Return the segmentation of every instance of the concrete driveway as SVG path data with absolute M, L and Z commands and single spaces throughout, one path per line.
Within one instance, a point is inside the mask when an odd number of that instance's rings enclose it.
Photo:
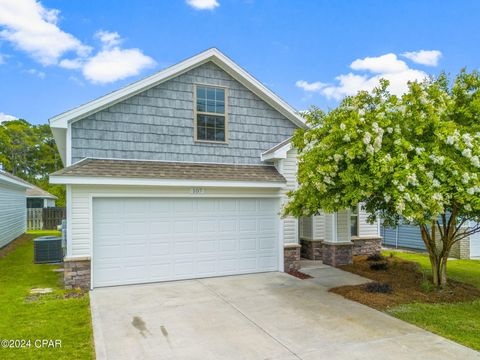
M 284 273 L 258 274 L 120 287 L 95 289 L 91 294 L 91 301 L 97 359 L 269 359 L 273 360 L 302 359 L 469 359 L 480 359 L 479 353 L 374 310 L 330 293 L 314 280 L 300 280 Z

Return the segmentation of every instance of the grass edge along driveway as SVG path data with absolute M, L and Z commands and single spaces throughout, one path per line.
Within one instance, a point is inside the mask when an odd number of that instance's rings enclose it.
M 480 299 L 472 302 L 464 302 L 449 304 L 433 304 L 415 303 L 397 306 L 388 310 L 388 314 L 454 341 L 480 351 Z M 449 260 L 447 267 L 448 278 L 458 281 L 468 283 L 480 288 L 480 260 Z M 393 251 L 386 250 L 383 255 L 388 256 L 392 253 L 397 257 L 419 263 L 422 268 L 427 274 L 431 273 L 431 269 L 428 256 L 424 254 Z
M 33 238 L 43 235 L 58 235 L 58 232 L 37 231 L 25 235 L 20 239 L 16 240 L 19 245 L 13 246 L 13 250 L 0 259 L 0 339 L 15 340 L 31 340 L 31 347 L 17 348 L 0 348 L 0 359 L 94 359 L 93 337 L 88 292 L 79 297 L 77 292 L 63 290 L 62 273 L 53 271 L 61 267 L 59 265 L 33 264 Z M 53 348 L 35 348 L 33 341 L 38 340 L 61 340 L 61 347 Z M 35 296 L 30 294 L 31 288 L 52 288 L 53 292 L 46 295 Z

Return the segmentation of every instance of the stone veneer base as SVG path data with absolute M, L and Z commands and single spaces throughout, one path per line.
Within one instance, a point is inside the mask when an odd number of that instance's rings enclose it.
M 284 271 L 287 272 L 294 270 L 299 270 L 300 268 L 300 253 L 301 245 L 299 244 L 286 244 L 288 245 L 284 245 Z
M 378 237 L 373 237 L 371 238 L 352 238 L 353 246 L 352 252 L 353 256 L 358 256 L 360 255 L 367 256 L 375 254 L 379 254 L 381 251 L 382 238 Z
M 304 258 L 311 260 L 322 260 L 322 246 L 323 240 L 317 240 L 301 239 L 300 244 L 301 242 L 301 257 Z
M 66 289 L 73 289 L 78 288 L 86 290 L 90 289 L 91 273 L 91 264 L 90 259 L 66 259 L 64 262 L 64 284 Z
M 354 244 L 352 242 L 342 243 L 329 243 L 323 242 L 322 247 L 322 262 L 327 265 L 333 266 L 335 267 L 350 264 L 352 263 L 352 252 Z

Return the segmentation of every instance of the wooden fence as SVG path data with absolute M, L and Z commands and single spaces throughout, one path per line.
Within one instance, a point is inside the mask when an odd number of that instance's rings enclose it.
M 57 226 L 61 224 L 62 220 L 66 218 L 66 208 L 62 207 L 53 207 L 49 208 L 33 208 L 27 209 L 27 230 L 56 230 Z
M 43 209 L 41 208 L 28 208 L 27 211 L 27 230 L 42 230 L 43 228 L 43 223 L 42 219 Z

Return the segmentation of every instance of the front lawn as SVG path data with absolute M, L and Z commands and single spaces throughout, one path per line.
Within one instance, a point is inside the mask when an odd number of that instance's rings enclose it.
M 428 255 L 423 254 L 385 251 L 383 260 L 375 261 L 369 260 L 364 257 L 354 257 L 354 264 L 341 267 L 342 269 L 371 279 L 383 284 L 387 283 L 392 291 L 385 293 L 368 292 L 365 285 L 340 287 L 330 290 L 345 297 L 375 308 L 403 320 L 480 351 L 480 260 L 452 260 L 448 262 L 449 286 L 445 289 L 437 290 L 430 286 L 428 281 L 431 271 Z M 371 265 L 376 262 L 386 263 L 386 269 L 372 270 Z
M 6 339 L 15 340 L 31 340 L 31 348 L 15 349 L 0 348 L 0 359 L 94 359 L 92 331 L 88 293 L 82 294 L 72 291 L 63 290 L 61 280 L 63 273 L 52 271 L 61 267 L 59 265 L 33 264 L 33 238 L 42 235 L 58 235 L 58 232 L 35 232 L 35 234 L 27 234 L 13 243 L 7 253 L 0 260 L 0 340 Z M 61 340 L 61 348 L 35 348 L 34 340 Z M 32 288 L 52 288 L 54 292 L 44 295 L 33 295 L 29 293 Z
M 448 261 L 447 266 L 448 278 L 471 284 L 479 288 L 480 288 L 480 260 L 461 260 L 453 259 Z M 412 253 L 396 251 L 383 251 L 384 256 L 388 256 L 392 253 L 399 258 L 419 263 L 425 271 L 426 270 L 430 275 L 431 269 L 429 259 L 427 254 Z
M 472 302 L 463 302 L 451 304 L 431 304 L 419 303 L 403 305 L 388 310 L 387 313 L 400 319 L 409 322 L 427 330 L 472 348 L 476 350 L 480 350 L 480 299 Z

